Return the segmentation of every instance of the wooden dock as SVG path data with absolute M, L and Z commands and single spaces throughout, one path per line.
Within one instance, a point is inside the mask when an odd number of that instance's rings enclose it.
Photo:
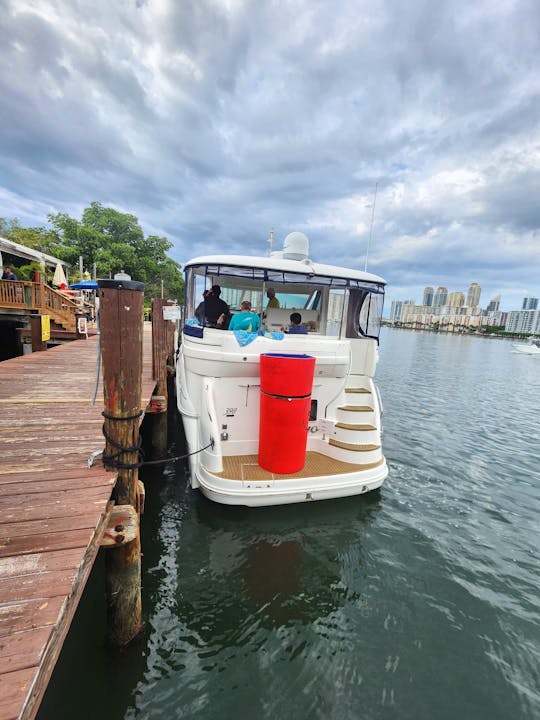
M 100 384 L 95 405 L 91 404 L 95 388 L 99 341 L 98 336 L 85 340 L 80 340 L 43 352 L 35 353 L 0 362 L 0 720 L 34 718 L 97 553 L 112 509 L 110 497 L 117 473 L 105 471 L 99 459 L 94 467 L 88 468 L 89 455 L 104 448 L 102 429 L 103 392 Z M 149 404 L 155 385 L 152 375 L 152 336 L 150 326 L 145 326 L 141 408 Z

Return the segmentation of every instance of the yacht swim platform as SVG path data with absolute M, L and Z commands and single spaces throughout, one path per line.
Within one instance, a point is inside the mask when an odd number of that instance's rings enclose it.
M 285 480 L 336 475 L 345 475 L 377 467 L 384 463 L 384 458 L 371 463 L 357 464 L 349 463 L 334 459 L 315 451 L 307 451 L 304 468 L 300 471 L 288 474 L 279 474 L 270 472 L 258 466 L 258 455 L 248 455 L 224 456 L 223 461 L 224 470 L 213 474 L 224 479 L 242 481 Z

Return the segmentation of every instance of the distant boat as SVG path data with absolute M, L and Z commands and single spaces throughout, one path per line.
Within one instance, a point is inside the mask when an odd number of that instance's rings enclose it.
M 513 348 L 515 352 L 524 354 L 535 355 L 540 355 L 540 340 L 532 339 L 528 343 L 523 343 L 513 344 Z

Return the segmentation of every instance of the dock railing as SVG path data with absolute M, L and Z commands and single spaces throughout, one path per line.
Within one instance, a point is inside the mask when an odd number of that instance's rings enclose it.
M 76 302 L 62 293 L 42 283 L 37 283 L 26 281 L 0 280 L 0 308 L 18 309 L 50 315 L 52 320 L 72 332 L 76 332 L 76 314 L 78 307 Z

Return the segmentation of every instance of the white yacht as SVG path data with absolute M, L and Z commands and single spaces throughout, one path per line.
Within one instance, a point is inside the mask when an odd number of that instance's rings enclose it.
M 516 343 L 512 346 L 514 351 L 518 353 L 522 353 L 532 355 L 540 355 L 540 340 L 531 338 L 527 343 Z
M 179 340 L 176 375 L 178 408 L 182 416 L 190 458 L 191 484 L 211 500 L 230 505 L 267 506 L 358 495 L 380 487 L 389 472 L 381 446 L 381 401 L 374 379 L 378 356 L 378 341 L 386 282 L 379 276 L 357 270 L 318 264 L 309 259 L 308 238 L 297 231 L 286 236 L 283 250 L 263 257 L 217 255 L 195 258 L 186 264 L 184 323 Z M 225 329 L 231 318 L 219 324 L 204 311 L 203 293 L 216 286 L 221 301 L 228 303 L 232 317 L 247 299 L 258 317 L 250 331 Z M 301 315 L 300 329 L 290 327 L 293 311 Z

